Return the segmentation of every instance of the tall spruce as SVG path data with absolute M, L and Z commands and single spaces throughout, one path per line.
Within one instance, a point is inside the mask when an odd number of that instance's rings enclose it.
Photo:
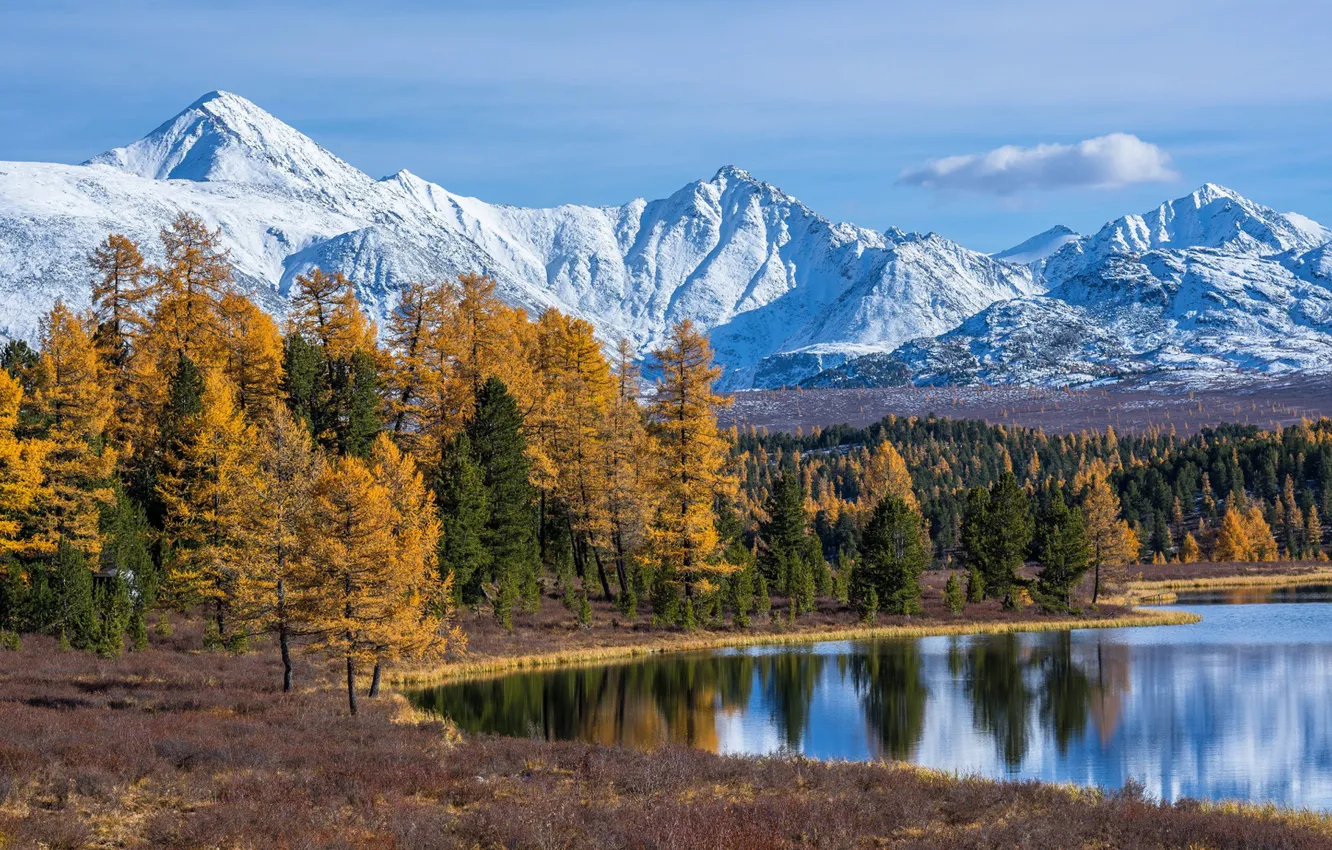
M 1061 493 L 1056 490 L 1041 511 L 1037 521 L 1038 532 L 1035 547 L 1040 570 L 1034 594 L 1043 607 L 1053 610 L 1068 611 L 1072 608 L 1072 590 L 1081 582 L 1091 566 L 1089 544 L 1081 511 L 1067 506 Z
M 534 508 L 535 492 L 529 480 L 530 469 L 522 418 L 517 402 L 499 378 L 491 377 L 482 384 L 477 393 L 473 414 L 465 428 L 472 452 L 481 471 L 489 510 L 481 541 L 489 554 L 488 576 L 493 583 L 497 617 L 508 623 L 519 596 L 525 593 L 532 603 L 537 569 Z
M 1016 604 L 1015 589 L 1022 583 L 1018 572 L 1025 562 L 1025 557 L 1033 535 L 1033 522 L 1028 497 L 1010 471 L 989 488 L 973 488 L 969 493 L 961 540 L 969 562 L 983 576 L 985 596 L 1001 600 L 1004 608 L 1013 608 Z
M 867 609 L 872 600 L 880 609 L 899 614 L 917 614 L 921 612 L 919 579 L 929 562 L 928 539 L 922 532 L 922 518 L 914 508 L 899 496 L 887 495 L 882 498 L 870 517 L 862 535 L 860 552 L 853 571 L 851 595 L 862 611 Z

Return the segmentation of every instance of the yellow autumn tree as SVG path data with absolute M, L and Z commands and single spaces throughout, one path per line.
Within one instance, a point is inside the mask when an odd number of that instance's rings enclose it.
M 329 274 L 315 267 L 309 274 L 298 275 L 294 281 L 288 314 L 288 319 L 291 329 L 310 341 L 321 345 L 328 361 L 347 360 L 358 350 L 368 354 L 377 353 L 377 331 L 357 300 L 353 284 L 341 273 Z
M 42 485 L 33 512 L 35 521 L 34 550 L 44 553 L 53 553 L 62 541 L 94 559 L 101 552 L 100 515 L 103 507 L 114 502 L 111 477 L 118 455 L 106 442 L 106 429 L 112 416 L 112 394 L 110 377 L 90 337 L 90 320 L 76 315 L 58 300 L 41 325 L 41 356 L 37 370 L 34 405 L 46 445 Z
M 1126 521 L 1120 517 L 1120 505 L 1118 497 L 1110 487 L 1108 480 L 1109 472 L 1104 462 L 1096 458 L 1087 469 L 1075 475 L 1074 488 L 1081 492 L 1081 504 L 1090 551 L 1094 580 L 1092 603 L 1097 602 L 1102 582 L 1122 578 L 1120 568 L 1136 560 L 1140 546 L 1138 538 Z M 1107 429 L 1107 440 L 1114 440 L 1113 429 Z
M 145 310 L 153 288 L 145 282 L 147 271 L 143 256 L 133 241 L 121 234 L 110 234 L 88 257 L 95 276 L 91 288 L 91 299 L 97 323 L 95 338 L 104 361 L 112 376 L 114 411 L 110 429 L 115 437 L 122 437 L 120 424 L 127 418 L 128 392 L 130 378 L 129 359 L 133 351 L 135 338 L 144 330 Z
M 621 598 L 626 600 L 633 591 L 630 579 L 631 559 L 640 547 L 655 501 L 648 473 L 653 449 L 639 402 L 639 373 L 628 341 L 622 338 L 617 346 L 613 379 L 614 385 L 609 407 L 602 422 L 602 481 L 600 489 L 606 521 L 607 545 L 613 561 Z
M 22 386 L 4 369 L 0 369 L 0 567 L 6 563 L 8 555 L 26 552 L 30 544 L 24 529 L 32 507 L 42 493 L 44 467 L 49 444 L 44 440 L 30 438 L 21 440 L 15 432 L 23 396 Z
M 166 591 L 179 604 L 211 603 L 219 642 L 234 639 L 228 630 L 239 577 L 251 553 L 247 531 L 251 524 L 247 514 L 256 508 L 257 475 L 255 451 L 259 442 L 253 426 L 247 422 L 237 406 L 235 389 L 220 371 L 205 372 L 199 412 L 193 416 L 186 434 L 169 449 L 156 490 L 164 508 L 164 536 L 171 548 Z
M 310 521 L 313 485 L 320 471 L 320 460 L 313 452 L 309 430 L 295 420 L 283 402 L 273 401 L 258 440 L 254 475 L 241 483 L 248 483 L 240 519 L 243 525 L 243 557 L 238 561 L 233 606 L 237 616 L 255 629 L 276 634 L 283 667 L 283 691 L 292 690 L 291 637 L 300 632 L 300 582 L 308 570 L 308 535 L 316 531 Z
M 1276 561 L 1278 557 L 1278 547 L 1270 527 L 1259 505 L 1253 505 L 1248 510 L 1244 518 L 1244 524 L 1247 538 L 1249 543 L 1248 556 L 1245 560 L 1260 562 Z
M 1192 533 L 1186 533 L 1180 548 L 1179 557 L 1180 562 L 1187 564 L 1199 562 L 1203 559 L 1202 551 L 1196 539 Z
M 451 342 L 457 378 L 472 390 L 467 396 L 469 406 L 477 390 L 490 377 L 498 377 L 518 401 L 521 409 L 531 409 L 536 393 L 536 379 L 528 360 L 535 345 L 535 329 L 523 310 L 506 306 L 497 296 L 495 282 L 487 276 L 464 274 L 458 278 L 443 333 Z M 471 415 L 470 405 L 463 415 Z
M 601 551 L 608 534 L 603 485 L 604 424 L 614 391 L 609 368 L 590 323 L 565 316 L 552 309 L 545 312 L 538 323 L 539 346 L 545 354 L 541 375 L 548 390 L 537 430 L 544 439 L 538 441 L 553 474 L 552 491 L 568 510 L 575 566 L 580 575 L 590 576 L 593 563 L 605 598 L 613 598 Z
M 364 462 L 346 455 L 325 469 L 315 484 L 311 520 L 310 563 L 317 566 L 305 584 L 303 596 L 308 627 L 316 636 L 309 649 L 344 660 L 349 709 L 352 715 L 358 714 L 357 673 L 359 666 L 402 653 L 441 652 L 451 634 L 443 631 L 443 615 L 428 604 L 427 587 L 415 567 L 427 570 L 429 563 L 412 564 L 400 557 L 400 519 L 393 495 Z M 437 587 L 441 595 L 449 593 L 446 585 Z
M 397 302 L 388 319 L 386 340 L 390 359 L 390 367 L 385 376 L 385 385 L 388 392 L 388 413 L 394 434 L 398 436 L 400 444 L 414 445 L 414 434 L 419 433 L 419 425 L 414 414 L 423 394 L 423 383 L 428 377 L 427 354 L 440 323 L 438 293 L 441 288 L 436 282 L 410 282 L 399 292 Z
M 401 451 L 386 434 L 381 433 L 371 447 L 368 464 L 372 479 L 387 491 L 391 502 L 394 555 L 384 566 L 380 580 L 387 608 L 381 626 L 369 696 L 378 696 L 383 665 L 402 659 L 421 660 L 443 652 L 448 647 L 460 648 L 465 645 L 461 631 L 447 626 L 452 616 L 452 574 L 440 580 L 437 563 L 440 523 L 433 494 L 426 486 L 424 478 L 411 455 Z
M 737 484 L 727 468 L 728 442 L 717 426 L 716 410 L 731 401 L 714 393 L 711 386 L 721 373 L 712 363 L 712 351 L 706 338 L 688 319 L 672 326 L 665 345 L 654 353 L 662 373 L 649 409 L 656 439 L 654 486 L 660 500 L 649 534 L 656 571 L 653 606 L 654 617 L 687 622 L 695 592 L 708 593 L 716 589 L 715 579 L 738 568 L 718 559 L 718 534 L 714 523 L 713 504 L 718 497 L 730 496 Z M 687 600 L 684 611 L 674 610 L 680 584 Z
M 159 366 L 172 364 L 183 353 L 202 367 L 219 363 L 223 339 L 223 324 L 220 312 L 221 301 L 231 284 L 231 267 L 228 255 L 221 245 L 221 229 L 209 229 L 199 216 L 182 212 L 160 234 L 166 259 L 163 265 L 155 270 L 156 307 L 151 317 L 153 332 L 159 336 Z
M 1214 559 L 1219 562 L 1238 562 L 1250 560 L 1251 545 L 1244 517 L 1234 506 L 1229 506 L 1223 516 L 1214 547 Z
M 238 406 L 255 422 L 266 422 L 272 411 L 274 402 L 280 398 L 283 375 L 283 342 L 276 322 L 247 298 L 236 293 L 227 292 L 221 297 L 219 307 L 223 336 L 223 371 L 235 388 Z
M 912 488 L 912 480 L 906 464 L 901 455 L 889 441 L 883 440 L 869 453 L 862 470 L 863 482 L 858 508 L 863 518 L 867 518 L 884 496 L 891 496 L 903 500 L 909 507 L 918 510 L 918 501 Z

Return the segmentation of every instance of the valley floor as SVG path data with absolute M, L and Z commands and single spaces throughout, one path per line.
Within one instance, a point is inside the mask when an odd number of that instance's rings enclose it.
M 825 389 L 750 391 L 735 394 L 733 406 L 720 412 L 721 424 L 791 432 L 842 423 L 864 428 L 888 415 L 925 417 L 931 414 L 954 419 L 980 419 L 992 424 L 1040 428 L 1049 433 L 1073 433 L 1114 427 L 1120 433 L 1175 429 L 1182 436 L 1221 423 L 1251 424 L 1266 429 L 1332 415 L 1332 378 L 1294 378 L 1215 389 L 1147 388 L 1131 384 L 1066 390 L 1038 387 L 903 387 L 872 389 Z
M 153 634 L 150 649 L 111 660 L 59 650 L 54 639 L 26 636 L 21 650 L 0 654 L 0 847 L 145 847 L 493 847 L 776 848 L 780 847 L 1023 848 L 1117 847 L 1298 848 L 1332 847 L 1332 819 L 1319 815 L 1185 802 L 1165 806 L 1144 799 L 1133 789 L 1117 794 L 1030 782 L 1008 783 L 946 776 L 898 764 L 821 763 L 789 758 L 738 758 L 673 747 L 647 752 L 540 740 L 458 736 L 447 724 L 415 713 L 399 694 L 364 700 L 360 717 L 348 717 L 335 666 L 301 660 L 294 694 L 282 695 L 277 655 L 268 645 L 242 657 L 200 651 L 200 625 L 189 621 L 167 636 Z M 491 634 L 473 622 L 473 652 L 496 659 L 505 652 L 500 634 Z M 512 637 L 519 642 L 572 638 L 557 621 L 569 619 L 561 607 L 549 613 L 548 631 Z M 614 625 L 584 630 L 587 644 L 613 645 Z

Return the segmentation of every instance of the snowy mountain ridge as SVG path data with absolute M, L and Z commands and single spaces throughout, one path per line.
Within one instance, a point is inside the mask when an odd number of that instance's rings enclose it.
M 764 373 L 796 380 L 855 353 L 890 351 L 912 338 L 942 333 L 997 300 L 1034 294 L 1042 290 L 1031 269 L 994 260 L 935 235 L 918 236 L 893 229 L 883 232 L 829 221 L 784 192 L 730 165 L 659 200 L 636 199 L 620 206 L 531 209 L 489 203 L 450 192 L 405 170 L 376 181 L 242 97 L 213 91 L 141 139 L 91 158 L 84 165 L 0 162 L 0 334 L 32 339 L 40 316 L 57 297 L 77 305 L 87 303 L 87 253 L 110 232 L 124 232 L 153 260 L 159 230 L 183 209 L 220 228 L 239 283 L 272 312 L 281 313 L 293 277 L 316 266 L 349 275 L 362 301 L 380 320 L 393 309 L 399 289 L 409 280 L 447 278 L 469 271 L 491 274 L 503 299 L 536 313 L 550 306 L 591 320 L 608 341 L 626 336 L 641 354 L 653 349 L 673 322 L 689 317 L 709 331 L 730 388 L 750 387 Z
M 457 195 L 406 170 L 375 180 L 241 96 L 213 91 L 137 141 L 93 157 L 82 165 L 0 162 L 0 336 L 36 338 L 39 318 L 58 297 L 77 306 L 87 303 L 88 253 L 110 232 L 126 233 L 155 261 L 159 230 L 184 210 L 219 228 L 240 285 L 272 313 L 282 315 L 293 277 L 316 267 L 347 274 L 367 308 L 383 323 L 405 282 L 479 271 L 495 278 L 501 298 L 536 313 L 551 306 L 592 321 L 607 342 L 626 337 L 641 355 L 660 345 L 670 324 L 688 317 L 709 331 L 729 389 L 797 384 L 854 385 L 859 381 L 1075 383 L 1147 376 L 1207 380 L 1241 374 L 1332 371 L 1332 231 L 1302 215 L 1276 212 L 1213 183 L 1140 215 L 1126 215 L 1085 236 L 1058 226 L 990 257 L 939 236 L 831 222 L 776 187 L 730 165 L 663 198 L 602 207 L 570 205 L 535 210 Z
M 1060 385 L 1139 378 L 1188 386 L 1294 373 L 1332 373 L 1332 231 L 1301 215 L 1279 213 L 1211 183 L 1190 194 L 1163 204 L 1151 212 L 1117 218 L 1092 235 L 1076 238 L 1031 265 L 1048 288 L 1045 294 L 995 303 L 943 335 L 914 340 L 889 355 L 891 369 L 876 361 L 872 371 L 919 383 L 1003 383 Z M 852 363 L 809 381 L 819 385 L 842 385 L 870 367 Z M 1013 258 L 1047 242 L 1044 234 L 1003 253 Z

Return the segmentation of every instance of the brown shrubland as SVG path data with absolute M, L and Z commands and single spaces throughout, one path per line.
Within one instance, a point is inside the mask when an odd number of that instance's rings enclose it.
M 1114 794 L 1031 782 L 1009 783 L 954 777 L 897 764 L 822 763 L 790 758 L 734 758 L 674 746 L 647 752 L 582 744 L 485 737 L 459 739 L 447 725 L 409 712 L 401 695 L 368 700 L 357 718 L 348 717 L 331 666 L 297 663 L 297 691 L 283 695 L 276 652 L 264 651 L 241 656 L 199 652 L 199 625 L 192 622 L 166 638 L 154 635 L 151 649 L 112 660 L 59 651 L 54 640 L 29 637 L 21 650 L 0 655 L 0 847 L 458 848 L 825 848 L 1134 847 L 1309 848 L 1332 846 L 1332 823 L 1322 816 L 1184 802 L 1161 806 L 1133 787 Z

